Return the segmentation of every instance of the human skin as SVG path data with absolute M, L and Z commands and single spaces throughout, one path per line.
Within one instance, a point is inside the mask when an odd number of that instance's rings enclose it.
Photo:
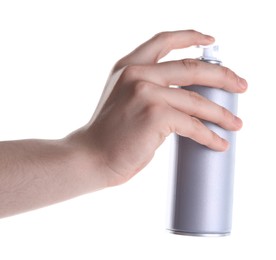
M 5 217 L 46 206 L 101 189 L 121 184 L 127 181 L 144 168 L 153 157 L 156 150 L 172 132 L 190 138 L 201 144 L 218 151 L 225 151 L 229 145 L 227 141 L 208 129 L 200 120 L 205 120 L 215 123 L 228 130 L 237 131 L 242 127 L 242 120 L 222 107 L 191 91 L 175 88 L 170 86 L 187 86 L 196 84 L 218 88 L 235 93 L 242 93 L 247 90 L 247 82 L 228 68 L 207 63 L 193 59 L 163 62 L 157 62 L 172 50 L 197 45 L 208 45 L 214 42 L 214 38 L 192 30 L 159 33 L 117 62 L 111 72 L 98 105 L 90 121 L 64 138 L 57 140 L 20 140 L 0 142 L 0 217 Z

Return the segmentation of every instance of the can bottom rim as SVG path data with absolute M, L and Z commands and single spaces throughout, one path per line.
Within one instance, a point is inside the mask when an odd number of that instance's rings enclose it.
M 189 232 L 185 231 L 177 230 L 168 229 L 169 232 L 173 234 L 186 236 L 190 236 L 207 237 L 221 237 L 228 236 L 232 233 L 230 232 L 221 233 L 211 232 Z

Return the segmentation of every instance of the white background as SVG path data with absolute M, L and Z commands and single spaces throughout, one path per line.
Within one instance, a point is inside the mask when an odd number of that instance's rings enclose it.
M 198 238 L 172 235 L 166 231 L 166 214 L 167 184 L 169 176 L 169 139 L 160 147 L 151 163 L 137 176 L 124 185 L 94 193 L 39 210 L 0 220 L 0 259 L 161 259 L 250 259 L 275 259 L 276 255 L 274 237 L 276 230 L 275 200 L 276 196 L 275 181 L 275 104 L 275 29 L 276 19 L 272 0 L 252 1 L 220 1 L 211 0 L 183 1 L 172 0 L 129 1 L 125 0 L 77 1 L 64 0 L 30 1 L 0 0 L 0 140 L 30 138 L 60 138 L 87 122 L 90 118 L 97 103 L 109 72 L 114 63 L 141 43 L 160 31 L 186 29 L 195 29 L 215 36 L 221 47 L 223 63 L 248 80 L 250 90 L 239 98 L 239 115 L 244 119 L 244 129 L 238 134 L 234 208 L 232 236 L 222 238 Z M 182 50 L 171 54 L 170 58 L 196 57 L 194 50 Z

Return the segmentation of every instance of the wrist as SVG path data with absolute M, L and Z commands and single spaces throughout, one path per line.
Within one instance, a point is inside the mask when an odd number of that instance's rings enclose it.
M 107 179 L 106 177 L 105 166 L 101 156 L 100 152 L 89 138 L 85 129 L 81 128 L 67 136 L 62 141 L 66 145 L 70 155 L 71 160 L 73 160 L 74 166 L 76 170 L 77 177 L 82 179 L 85 187 L 86 185 L 87 192 L 92 192 L 101 189 L 106 188 L 108 185 Z

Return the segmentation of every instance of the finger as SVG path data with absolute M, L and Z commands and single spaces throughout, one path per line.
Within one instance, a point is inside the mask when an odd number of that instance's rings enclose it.
M 245 91 L 247 87 L 247 82 L 231 70 L 223 66 L 216 65 L 194 59 L 184 59 L 186 60 L 164 62 L 159 64 L 140 66 L 130 66 L 126 68 L 122 75 L 125 80 L 137 80 L 141 79 L 163 86 L 168 86 L 173 85 L 178 86 L 201 85 L 212 87 L 221 88 L 230 92 L 240 93 Z
M 242 126 L 242 120 L 234 115 L 229 111 L 223 107 L 209 100 L 195 92 L 182 89 L 164 88 L 158 88 L 158 95 L 161 95 L 168 105 L 184 113 L 197 118 L 214 123 L 228 130 L 234 131 L 239 130 Z
M 131 64 L 151 64 L 156 63 L 163 57 L 168 54 L 171 50 L 183 48 L 188 47 L 194 45 L 208 45 L 214 42 L 214 38 L 212 37 L 193 30 L 182 30 L 184 31 L 165 32 L 159 33 L 149 40 L 141 45 L 128 55 L 119 61 L 115 67 L 119 69 Z
M 209 129 L 198 119 L 187 115 L 177 110 L 171 110 L 170 120 L 171 124 L 171 131 L 176 133 L 182 136 L 187 137 L 197 142 L 202 145 L 209 147 L 211 149 L 219 151 L 224 151 L 228 148 L 229 144 L 226 140 L 222 138 L 214 132 Z

